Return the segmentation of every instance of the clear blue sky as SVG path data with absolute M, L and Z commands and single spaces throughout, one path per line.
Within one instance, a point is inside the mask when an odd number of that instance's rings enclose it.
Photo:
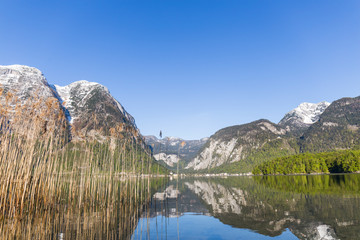
M 50 83 L 65 85 L 81 79 L 98 82 L 108 87 L 113 94 L 135 118 L 138 126 L 144 135 L 157 135 L 161 128 L 165 136 L 178 136 L 187 139 L 195 139 L 211 135 L 219 129 L 227 126 L 245 123 L 262 118 L 277 122 L 289 111 L 302 102 L 332 101 L 345 96 L 353 97 L 360 95 L 360 0 L 340 0 L 233 0 L 156 0 L 78 1 L 0 0 L 0 65 L 21 64 L 33 66 L 42 70 Z

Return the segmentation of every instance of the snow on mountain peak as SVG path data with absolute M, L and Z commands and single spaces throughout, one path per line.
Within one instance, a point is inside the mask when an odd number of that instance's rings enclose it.
M 83 108 L 87 102 L 94 94 L 93 90 L 100 90 L 105 93 L 113 100 L 117 107 L 126 118 L 135 126 L 135 120 L 130 114 L 126 112 L 124 108 L 110 93 L 108 88 L 96 82 L 90 82 L 86 80 L 80 80 L 65 86 L 61 86 L 55 85 L 53 87 L 58 94 L 61 102 L 65 102 L 65 107 L 69 112 L 71 119 L 71 124 L 78 117 L 75 109 Z
M 330 104 L 329 102 L 323 101 L 324 102 L 316 103 L 310 103 L 306 102 L 302 103 L 296 108 L 289 113 L 294 113 L 302 119 L 304 124 L 312 124 L 317 121 L 318 121 L 320 116 L 324 111 Z
M 30 95 L 35 94 L 40 97 L 45 98 L 49 97 L 53 97 L 53 93 L 49 87 L 48 83 L 41 71 L 36 68 L 21 65 L 17 65 L 1 66 L 0 64 L 0 83 L 4 88 L 15 92 L 16 95 L 21 99 L 27 99 Z
M 80 93 L 89 92 L 94 89 L 94 88 L 99 87 L 103 89 L 107 92 L 109 93 L 109 90 L 104 86 L 98 83 L 94 82 L 90 82 L 86 80 L 81 80 L 69 84 L 69 85 L 64 86 L 54 85 L 60 96 L 62 97 L 62 95 L 69 95 L 71 91 L 75 89 L 79 91 Z
M 92 88 L 96 86 L 102 87 L 103 88 L 107 90 L 109 90 L 106 87 L 96 82 L 90 82 L 86 80 L 80 80 L 75 82 L 74 82 L 62 87 L 56 85 L 57 87 L 66 88 L 72 88 L 76 87 L 87 88 Z
M 284 117 L 279 123 L 279 125 L 287 127 L 287 131 L 298 127 L 305 127 L 310 125 L 318 121 L 320 117 L 320 116 L 330 104 L 329 102 L 323 101 L 324 102 L 316 103 L 310 103 L 306 102 L 302 103 L 297 107 L 291 111 L 287 113 Z
M 6 74 L 16 74 L 14 75 L 23 74 L 28 74 L 39 75 L 43 75 L 41 71 L 38 69 L 34 67 L 29 67 L 29 66 L 14 64 L 16 65 L 8 65 L 6 66 L 0 65 L 0 73 L 1 75 L 5 74 L 5 71 L 6 70 L 8 70 L 8 72 L 6 72 Z
M 57 98 L 59 102 L 63 105 L 66 116 L 69 122 L 78 128 L 79 130 L 84 129 L 89 121 L 94 121 L 91 118 L 95 113 L 98 121 L 99 128 L 104 124 L 108 124 L 112 126 L 120 122 L 129 124 L 136 128 L 135 120 L 111 94 L 107 88 L 99 83 L 83 80 L 72 83 L 66 86 L 50 85 L 40 70 L 36 68 L 22 65 L 0 66 L 0 86 L 5 92 L 13 93 L 20 101 L 25 102 L 30 98 L 37 98 L 41 100 L 45 100 L 49 98 Z

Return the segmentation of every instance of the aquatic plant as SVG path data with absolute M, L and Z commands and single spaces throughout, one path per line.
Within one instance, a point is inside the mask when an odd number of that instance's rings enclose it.
M 109 129 L 109 135 L 101 137 L 100 141 L 93 129 L 78 134 L 83 139 L 70 141 L 72 132 L 77 130 L 70 127 L 66 118 L 63 108 L 55 98 L 42 99 L 36 96 L 21 101 L 11 92 L 6 93 L 0 88 L 0 208 L 0 238 L 15 237 L 25 233 L 31 238 L 34 233 L 23 225 L 36 221 L 41 221 L 57 214 L 66 221 L 74 222 L 71 216 L 78 215 L 81 223 L 91 214 L 100 211 L 103 227 L 111 226 L 110 214 L 117 214 L 121 217 L 116 224 L 117 231 L 116 236 L 122 239 L 130 237 L 137 221 L 137 217 L 144 204 L 150 200 L 149 181 L 143 177 L 148 177 L 158 169 L 159 174 L 165 172 L 154 163 L 153 159 L 138 130 L 122 124 Z M 92 237 L 93 235 L 84 235 L 80 232 L 81 238 Z M 82 232 L 87 227 L 82 226 Z

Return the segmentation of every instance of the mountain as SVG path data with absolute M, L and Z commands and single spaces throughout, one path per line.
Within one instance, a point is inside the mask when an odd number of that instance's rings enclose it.
M 153 136 L 147 136 L 144 141 L 136 126 L 134 119 L 110 93 L 107 88 L 98 83 L 83 81 L 78 81 L 63 87 L 55 85 L 50 85 L 39 69 L 32 67 L 17 65 L 0 66 L 0 84 L 2 93 L 0 97 L 2 107 L 0 114 L 7 113 L 10 123 L 19 105 L 29 102 L 41 109 L 55 105 L 57 113 L 62 112 L 67 116 L 66 128 L 69 129 L 68 134 L 71 141 L 80 141 L 89 138 L 94 139 L 100 142 L 116 133 L 121 138 L 126 136 L 152 146 L 155 158 L 170 169 L 176 170 L 179 162 L 179 168 L 188 171 L 217 172 L 250 172 L 255 165 L 275 158 L 303 152 L 320 152 L 334 150 L 360 148 L 360 97 L 340 99 L 332 103 L 322 102 L 316 104 L 310 103 L 303 103 L 285 115 L 278 125 L 263 119 L 246 124 L 229 127 L 220 130 L 210 137 L 199 140 L 184 140 L 180 138 L 170 137 L 159 139 Z M 18 123 L 17 128 L 22 129 L 27 128 Z
M 256 121 L 246 124 L 229 127 L 220 130 L 210 137 L 210 138 L 202 149 L 197 155 L 185 168 L 189 170 L 198 170 L 230 172 L 234 170 L 238 172 L 249 172 L 254 165 L 275 157 L 293 154 L 297 152 L 296 144 L 294 140 L 286 135 L 287 131 L 283 128 L 265 119 L 261 119 Z M 227 165 L 227 169 L 220 168 Z
M 100 84 L 92 82 L 82 81 L 75 82 L 64 87 L 54 85 L 50 85 L 40 70 L 33 67 L 18 65 L 12 65 L 8 66 L 0 66 L 0 84 L 3 92 L 1 100 L 4 104 L 7 101 L 9 106 L 13 108 L 9 112 L 15 112 L 15 105 L 20 103 L 21 105 L 38 102 L 40 106 L 45 106 L 48 101 L 55 101 L 67 117 L 68 124 L 71 128 L 69 139 L 78 140 L 84 140 L 84 136 L 94 138 L 101 141 L 107 136 L 111 135 L 111 129 L 115 129 L 123 134 L 130 135 L 136 139 L 140 139 L 141 136 L 136 126 L 134 119 L 114 97 L 110 93 L 108 89 Z M 8 92 L 16 97 L 16 100 L 9 101 L 4 97 Z
M 322 102 L 316 104 L 312 103 L 302 103 L 296 108 L 285 115 L 278 125 L 266 120 L 260 120 L 247 124 L 229 127 L 220 130 L 214 134 L 196 156 L 185 168 L 190 171 L 196 171 L 213 173 L 226 172 L 230 173 L 247 172 L 251 171 L 254 166 L 266 161 L 285 156 L 307 152 L 320 152 L 344 149 L 360 148 L 360 97 L 355 98 L 343 98 L 332 103 Z
M 68 118 L 72 126 L 75 130 L 75 133 L 80 132 L 84 133 L 96 129 L 98 130 L 103 129 L 100 134 L 109 135 L 109 129 L 117 127 L 120 124 L 124 124 L 133 128 L 136 129 L 135 120 L 124 108 L 110 93 L 108 89 L 101 84 L 82 80 L 75 82 L 63 87 L 56 85 L 51 86 L 55 91 L 57 97 L 67 111 Z
M 21 101 L 25 101 L 31 97 L 37 98 L 41 98 L 46 99 L 50 97 L 55 97 L 53 90 L 50 87 L 47 81 L 41 72 L 41 71 L 35 68 L 26 66 L 18 65 L 13 65 L 9 66 L 0 66 L 0 84 L 4 92 L 4 93 L 11 92 Z
M 285 129 L 289 132 L 291 132 L 295 135 L 301 136 L 310 126 L 319 120 L 320 116 L 330 104 L 330 103 L 324 101 L 316 104 L 314 103 L 302 103 L 296 108 L 291 111 L 284 116 L 279 123 L 280 126 Z
M 174 170 L 177 169 L 177 164 L 179 161 L 179 168 L 183 169 L 185 165 L 187 165 L 191 159 L 195 157 L 198 152 L 204 145 L 207 142 L 208 138 L 203 138 L 199 140 L 185 140 L 180 138 L 174 137 L 167 137 L 160 139 L 154 136 L 145 136 L 145 142 L 153 148 L 154 158 L 158 161 L 162 162 L 167 167 Z
M 343 98 L 333 102 L 321 115 L 318 121 L 309 127 L 309 128 L 303 135 L 300 140 L 301 152 L 321 152 L 335 150 L 360 148 L 360 96 L 353 98 Z

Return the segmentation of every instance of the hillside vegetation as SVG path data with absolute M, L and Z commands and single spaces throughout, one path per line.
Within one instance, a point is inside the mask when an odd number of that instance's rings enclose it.
M 360 149 L 360 97 L 353 98 L 344 98 L 337 100 L 330 104 L 324 102 L 317 104 L 300 104 L 300 106 L 287 114 L 279 124 L 276 124 L 264 119 L 241 125 L 224 128 L 215 133 L 204 146 L 193 161 L 188 164 L 186 168 L 189 171 L 196 171 L 206 173 L 245 173 L 250 172 L 258 165 L 271 160 L 272 162 L 268 164 L 278 165 L 285 164 L 285 162 L 274 162 L 272 160 L 303 153 L 323 153 L 319 155 L 304 154 L 301 158 L 303 162 L 307 162 L 306 169 L 300 168 L 306 164 L 294 163 L 292 167 L 286 166 L 279 166 L 275 172 L 271 170 L 271 175 L 278 171 L 282 174 L 295 173 L 332 172 L 351 172 L 358 171 L 358 169 L 349 168 L 339 166 L 338 170 L 333 169 L 322 162 L 316 163 L 317 159 L 325 159 L 329 158 L 328 162 L 332 162 L 333 152 L 343 150 L 353 150 Z M 290 157 L 287 161 L 298 160 L 299 157 Z
M 277 158 L 273 160 L 265 162 L 255 167 L 252 174 L 261 174 L 265 175 L 276 174 L 303 174 L 326 173 L 351 173 L 360 171 L 360 150 L 341 150 L 343 151 L 338 151 L 318 153 L 305 153 L 297 155 L 290 156 Z

